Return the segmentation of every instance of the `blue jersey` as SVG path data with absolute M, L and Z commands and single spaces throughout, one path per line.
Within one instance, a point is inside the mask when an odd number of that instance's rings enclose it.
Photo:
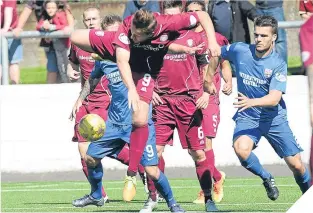
M 109 61 L 96 61 L 91 75 L 92 78 L 99 78 L 104 75 L 106 75 L 106 77 L 109 81 L 108 87 L 110 92 L 112 96 L 111 101 L 108 112 L 108 120 L 112 123 L 120 125 L 132 125 L 132 113 L 128 106 L 128 90 L 122 80 L 116 63 Z M 152 112 L 152 106 L 150 103 L 149 122 L 151 124 Z
M 255 54 L 255 45 L 251 45 L 239 42 L 226 46 L 222 46 L 222 58 L 230 61 L 235 66 L 236 70 L 238 92 L 239 92 L 251 99 L 256 98 L 260 98 L 268 95 L 270 90 L 277 90 L 285 93 L 286 89 L 287 73 L 287 66 L 286 64 L 279 54 L 273 51 L 267 56 L 263 58 L 258 58 Z M 272 121 L 273 123 L 279 123 L 286 120 L 286 106 L 284 101 L 282 98 L 278 105 L 273 107 L 252 107 L 241 112 L 237 112 L 233 119 L 244 119 L 248 118 L 253 120 L 262 121 Z

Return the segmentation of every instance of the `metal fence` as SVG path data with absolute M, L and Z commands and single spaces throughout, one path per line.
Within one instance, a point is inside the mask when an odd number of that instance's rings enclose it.
M 8 45 L 7 38 L 14 38 L 13 34 L 12 32 L 8 32 L 3 35 L 1 35 L 1 47 L 2 67 L 2 84 L 4 85 L 8 85 L 9 83 L 9 72 L 8 51 Z M 65 33 L 62 31 L 49 32 L 29 31 L 24 31 L 16 38 L 66 38 L 70 36 L 70 33 Z M 282 22 L 278 22 L 279 28 L 284 28 L 288 29 L 293 28 L 299 28 L 303 23 L 303 21 L 286 21 Z

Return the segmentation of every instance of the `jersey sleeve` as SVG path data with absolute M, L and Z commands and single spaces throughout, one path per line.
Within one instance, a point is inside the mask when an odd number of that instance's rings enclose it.
M 130 51 L 130 41 L 128 37 L 128 33 L 130 24 L 131 22 L 132 16 L 128 16 L 123 22 L 124 23 L 120 25 L 118 30 L 113 40 L 113 44 L 118 46 L 128 51 Z
M 235 53 L 236 45 L 238 44 L 235 43 L 231 44 L 225 45 L 221 47 L 221 58 L 225 60 L 232 61 L 234 57 Z
M 74 64 L 79 65 L 79 61 L 76 54 L 77 49 L 76 46 L 75 47 L 72 43 L 70 51 L 68 58 L 69 60 L 70 61 Z
M 111 57 L 114 53 L 113 46 L 111 45 L 112 41 L 112 32 L 105 32 L 101 30 L 97 30 L 93 29 L 89 31 L 89 39 L 91 47 L 95 53 L 96 53 L 101 57 L 104 59 L 108 56 L 106 55 L 111 55 Z
M 302 59 L 304 66 L 304 67 L 308 67 L 311 64 L 313 64 L 313 16 L 308 20 L 307 20 L 305 24 L 301 27 L 299 36 L 300 38 L 300 42 Z
M 157 20 L 159 24 L 160 22 L 160 27 L 159 31 L 182 31 L 182 30 L 194 28 L 199 22 L 199 18 L 197 14 L 198 13 L 191 12 L 193 13 L 185 13 L 173 15 L 163 15 L 157 16 Z
M 16 8 L 17 4 L 17 0 L 6 0 L 8 1 L 3 1 L 4 7 Z
M 287 92 L 286 91 L 287 73 L 287 64 L 284 62 L 274 70 L 271 78 L 269 90 L 277 90 L 282 92 L 283 93 Z
M 91 78 L 99 78 L 103 76 L 104 74 L 104 73 L 101 68 L 101 62 L 99 61 L 95 61 L 95 63 L 92 71 L 90 75 Z
M 300 14 L 305 13 L 306 13 L 305 5 L 303 4 L 305 4 L 304 1 L 305 0 L 300 0 L 299 3 L 299 12 Z

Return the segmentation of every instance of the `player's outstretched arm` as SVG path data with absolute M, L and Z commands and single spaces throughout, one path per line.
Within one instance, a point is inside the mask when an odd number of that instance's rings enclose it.
M 122 79 L 124 83 L 128 89 L 128 96 L 129 108 L 132 108 L 136 112 L 139 108 L 139 103 L 140 99 L 136 89 L 136 87 L 132 77 L 131 69 L 129 63 L 130 56 L 130 52 L 122 47 L 116 46 L 116 57 L 117 63 Z
M 204 43 L 203 43 L 199 45 L 194 47 L 190 47 L 178 44 L 173 43 L 169 45 L 168 53 L 172 53 L 175 54 L 180 53 L 184 53 L 193 55 L 194 54 L 198 51 L 202 50 L 204 46 Z
M 243 93 L 238 92 L 239 96 L 235 98 L 238 100 L 238 101 L 234 103 L 235 108 L 239 108 L 239 112 L 252 107 L 272 107 L 278 105 L 278 104 L 282 97 L 282 91 L 276 90 L 270 90 L 269 94 L 261 98 L 259 98 L 251 99 L 242 94 Z
M 211 19 L 207 12 L 201 11 L 197 11 L 197 14 L 199 18 L 199 21 L 205 32 L 208 39 L 208 44 L 209 44 L 208 48 L 210 51 L 211 56 L 220 56 L 221 52 L 221 47 L 218 45 L 215 34 L 215 30 Z
M 224 94 L 229 95 L 232 93 L 232 70 L 229 62 L 230 61 L 224 60 L 221 65 L 222 71 L 222 76 L 225 83 L 223 87 L 222 91 Z
M 218 66 L 219 60 L 219 58 L 217 57 L 211 57 L 210 60 L 210 64 L 204 67 L 204 73 L 203 71 L 204 77 L 203 88 L 205 92 L 207 92 L 211 95 L 216 94 L 217 92 L 217 90 L 213 82 L 214 75 Z
M 72 120 L 75 118 L 76 114 L 78 111 L 83 102 L 86 98 L 95 88 L 101 79 L 101 77 L 96 77 L 90 76 L 88 80 L 86 81 L 82 90 L 73 108 L 70 116 L 69 119 Z
M 76 45 L 77 46 L 81 49 L 83 50 L 91 53 L 94 52 L 91 46 L 90 40 L 89 38 L 89 34 L 90 30 L 88 29 L 80 29 L 72 32 L 70 39 L 72 44 Z

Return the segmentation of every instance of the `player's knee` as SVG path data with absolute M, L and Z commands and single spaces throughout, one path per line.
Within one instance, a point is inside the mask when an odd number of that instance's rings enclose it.
M 148 121 L 146 119 L 142 118 L 133 118 L 133 125 L 136 127 L 142 127 L 146 125 L 147 125 Z
M 234 146 L 233 145 L 236 154 L 243 159 L 249 158 L 248 157 L 250 154 L 252 150 L 252 149 L 248 142 L 247 144 L 245 141 L 236 140 L 238 141 L 235 141 Z
M 198 161 L 204 161 L 206 158 L 204 150 L 190 150 L 190 154 L 195 162 Z
M 294 160 L 288 163 L 289 168 L 291 169 L 293 173 L 302 174 L 305 172 L 305 167 L 301 160 L 302 159 L 294 159 Z
M 92 168 L 96 167 L 99 162 L 99 161 L 92 157 L 88 155 L 87 156 L 86 154 L 85 161 L 87 165 L 87 166 Z
M 146 166 L 145 169 L 146 174 L 153 180 L 158 180 L 158 179 L 160 175 L 160 171 L 158 167 L 156 166 Z

